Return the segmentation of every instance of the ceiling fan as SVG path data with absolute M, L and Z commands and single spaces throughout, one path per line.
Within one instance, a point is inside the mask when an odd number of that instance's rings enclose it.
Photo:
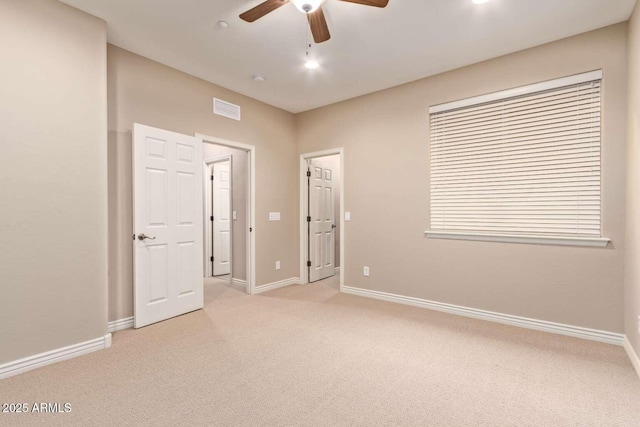
M 267 0 L 257 6 L 241 14 L 240 18 L 247 22 L 253 22 L 262 17 L 288 3 L 294 4 L 299 10 L 307 15 L 308 20 L 315 43 L 321 43 L 330 39 L 330 34 L 326 20 L 321 6 L 327 1 L 325 0 Z M 389 0 L 338 0 L 341 1 L 382 8 L 386 7 Z

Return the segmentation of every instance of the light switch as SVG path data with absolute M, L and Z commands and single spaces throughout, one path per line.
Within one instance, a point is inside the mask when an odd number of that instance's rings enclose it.
M 350 221 L 350 212 L 345 212 L 345 221 Z
M 269 221 L 280 221 L 280 212 L 270 212 L 269 215 Z
M 232 216 L 233 220 L 237 220 L 237 211 L 233 211 Z

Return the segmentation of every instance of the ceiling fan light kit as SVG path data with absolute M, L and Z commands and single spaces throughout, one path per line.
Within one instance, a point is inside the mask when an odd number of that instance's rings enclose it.
M 294 4 L 301 12 L 308 14 L 312 13 L 319 9 L 327 0 L 290 0 L 290 2 Z
M 331 38 L 327 23 L 321 6 L 328 0 L 266 0 L 253 8 L 241 14 L 240 18 L 247 22 L 253 22 L 274 11 L 287 3 L 292 3 L 297 9 L 306 14 L 315 43 L 325 42 Z M 382 8 L 387 6 L 389 0 L 336 0 L 338 1 Z
M 305 62 L 305 66 L 306 68 L 311 70 L 316 69 L 319 67 L 319 63 L 317 61 L 310 59 Z

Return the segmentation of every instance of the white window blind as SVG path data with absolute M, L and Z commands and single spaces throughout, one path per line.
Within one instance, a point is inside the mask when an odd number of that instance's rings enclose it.
M 430 111 L 430 164 L 431 216 L 430 233 L 446 232 L 511 236 L 601 238 L 600 144 L 601 140 L 601 72 L 596 72 L 434 107 Z

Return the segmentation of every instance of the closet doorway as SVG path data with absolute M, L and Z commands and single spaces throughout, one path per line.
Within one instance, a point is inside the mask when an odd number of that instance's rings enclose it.
M 235 142 L 198 134 L 203 141 L 204 193 L 204 278 L 227 281 L 231 285 L 244 288 L 249 295 L 254 292 L 255 280 L 253 223 L 254 219 L 254 159 L 255 147 Z

